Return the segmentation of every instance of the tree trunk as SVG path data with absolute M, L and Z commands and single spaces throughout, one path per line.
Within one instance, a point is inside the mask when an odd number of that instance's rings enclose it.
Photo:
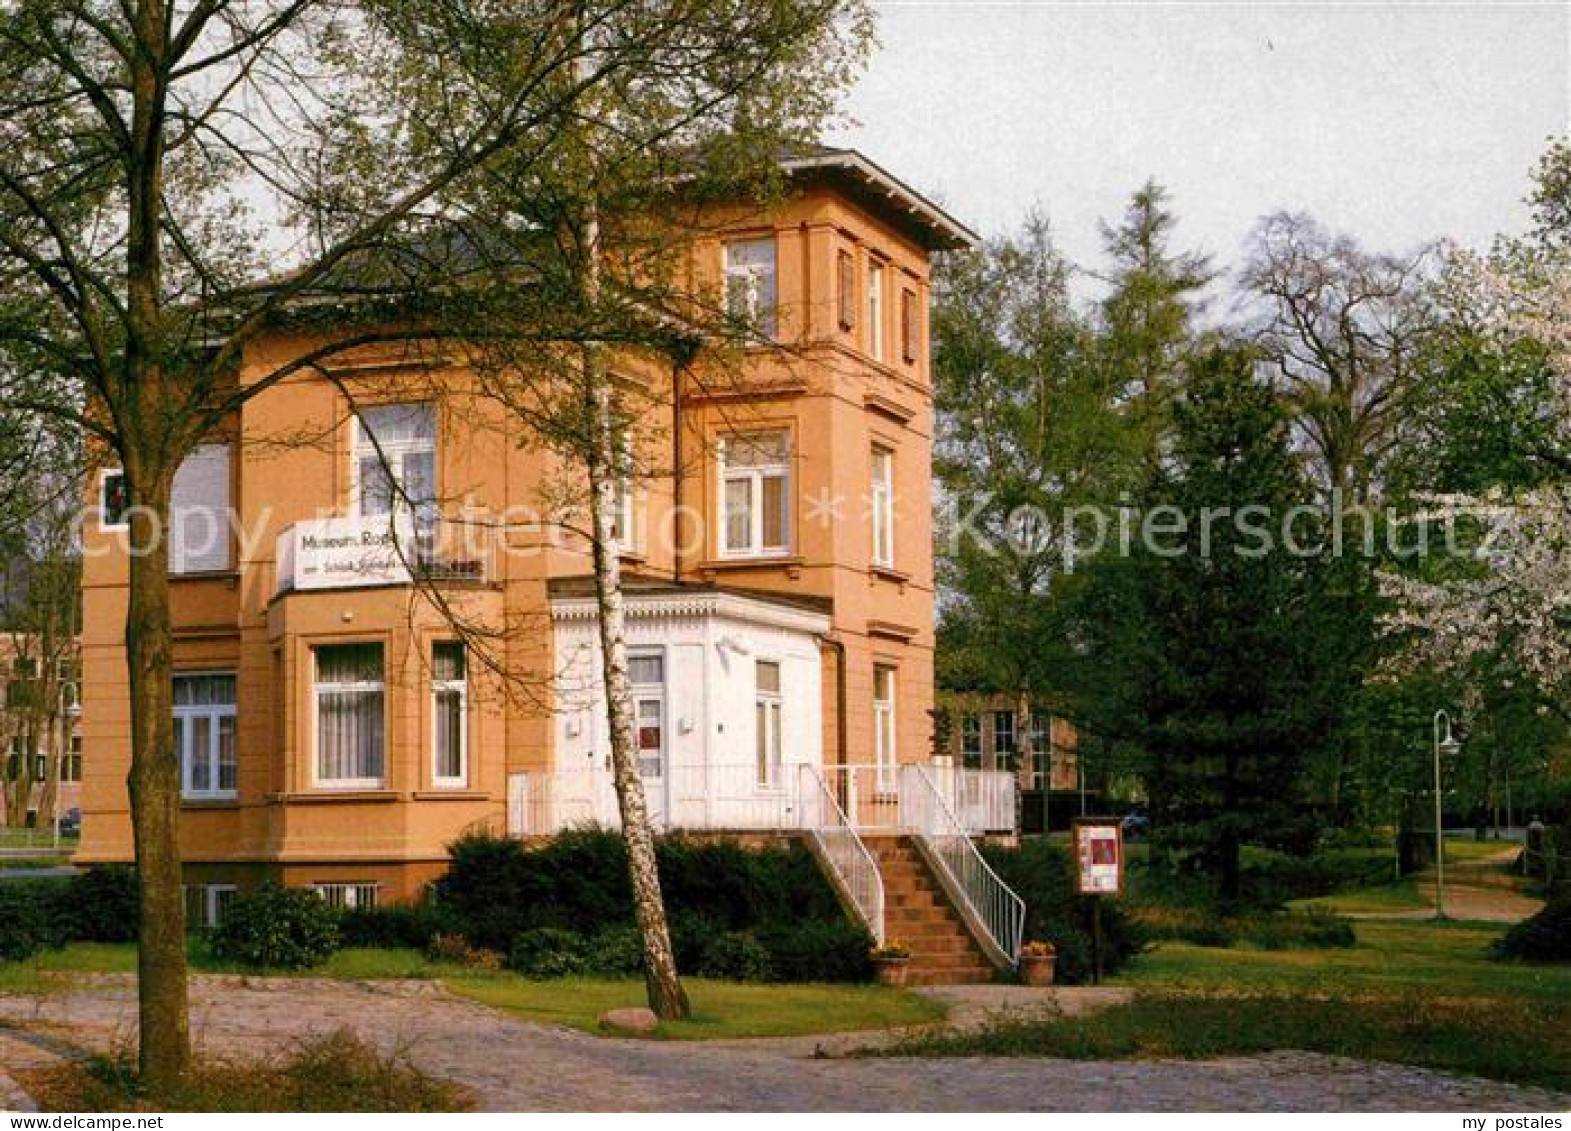
M 593 560 L 613 774 L 626 845 L 636 917 L 642 939 L 647 993 L 650 1009 L 663 1020 L 687 1018 L 690 1007 L 675 964 L 658 872 L 656 854 L 637 757 L 625 634 L 625 615 L 618 552 L 613 535 L 619 440 L 612 397 L 603 380 L 590 390 L 594 400 L 594 449 L 588 462 L 593 526 Z
M 185 927 L 178 834 L 180 771 L 173 735 L 171 606 L 165 541 L 173 472 L 167 469 L 142 469 L 132 478 L 134 507 L 130 510 L 129 603 L 125 629 L 130 691 L 131 765 L 128 782 L 140 892 L 139 977 L 139 1064 L 142 1083 L 155 1094 L 165 1093 L 182 1081 L 190 1058 Z
M 1024 836 L 1024 793 L 1030 788 L 1034 758 L 1034 748 L 1032 738 L 1032 723 L 1031 704 L 1029 691 L 1023 687 L 1017 690 L 1015 708 L 1017 732 L 1015 807 L 1015 827 L 1017 836 Z M 1044 799 L 1043 822 L 1042 832 L 1045 837 L 1048 831 L 1048 817 Z
M 591 415 L 586 459 L 593 535 L 591 542 L 613 776 L 620 811 L 636 917 L 642 941 L 647 995 L 651 1010 L 662 1020 L 679 1020 L 689 1016 L 690 1007 L 676 967 L 659 878 L 656 853 L 638 761 L 631 701 L 619 552 L 613 530 L 619 473 L 626 461 L 623 428 L 613 388 L 603 366 L 600 343 L 588 341 L 581 350 L 583 389 Z M 583 282 L 590 307 L 600 299 L 600 226 L 595 202 L 591 196 L 584 217 L 585 268 Z

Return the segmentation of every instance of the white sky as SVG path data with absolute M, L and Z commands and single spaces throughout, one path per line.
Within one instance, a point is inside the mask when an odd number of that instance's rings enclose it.
M 1077 263 L 1099 265 L 1098 218 L 1117 218 L 1130 191 L 1151 174 L 1169 187 L 1181 220 L 1176 244 L 1210 252 L 1219 266 L 1235 265 L 1244 236 L 1258 215 L 1283 207 L 1311 212 L 1334 228 L 1350 231 L 1371 249 L 1401 250 L 1442 234 L 1474 246 L 1525 225 L 1528 176 L 1549 135 L 1571 129 L 1571 2 L 1355 3 L 1063 2 L 980 3 L 963 0 L 884 0 L 877 2 L 880 45 L 846 107 L 855 124 L 827 140 L 860 149 L 987 236 L 1008 229 L 1035 203 L 1051 215 L 1059 243 Z

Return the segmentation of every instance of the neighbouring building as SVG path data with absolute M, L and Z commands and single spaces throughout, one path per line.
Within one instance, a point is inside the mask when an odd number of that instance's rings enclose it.
M 82 741 L 78 723 L 80 713 L 75 644 L 54 650 L 65 654 L 42 656 L 37 638 L 18 633 L 0 633 L 0 685 L 5 691 L 0 712 L 0 746 L 5 756 L 0 768 L 0 823 L 46 828 L 81 805 Z
M 183 781 L 182 845 L 192 915 L 214 918 L 230 892 L 265 877 L 316 888 L 338 905 L 407 899 L 444 869 L 448 844 L 470 828 L 539 837 L 588 820 L 614 825 L 589 553 L 518 518 L 563 471 L 537 449 L 519 443 L 495 404 L 476 394 L 472 373 L 437 349 L 361 348 L 255 396 L 188 459 L 174 483 L 175 709 Z M 934 615 L 928 311 L 932 252 L 969 246 L 975 237 L 941 210 L 856 153 L 823 149 L 785 163 L 794 191 L 771 215 L 740 205 L 691 249 L 694 271 L 772 322 L 777 345 L 748 349 L 738 379 L 712 386 L 682 367 L 640 377 L 668 390 L 649 463 L 671 471 L 628 484 L 620 520 L 640 769 L 655 821 L 664 828 L 811 835 L 909 825 L 921 791 L 924 828 L 942 819 L 972 832 L 1009 827 L 1013 808 L 994 783 L 931 776 Z M 88 530 L 84 590 L 85 862 L 129 860 L 127 675 L 121 634 L 127 598 L 121 477 L 110 467 L 94 483 L 101 521 Z M 280 329 L 252 348 L 237 379 L 245 383 L 321 343 L 308 329 Z M 398 497 L 411 502 L 419 562 L 385 547 Z M 883 890 L 848 893 L 881 933 Z M 459 633 L 432 596 L 483 633 Z

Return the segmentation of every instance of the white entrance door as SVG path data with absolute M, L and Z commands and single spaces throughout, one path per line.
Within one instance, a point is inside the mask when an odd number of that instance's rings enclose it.
M 667 815 L 667 798 L 669 779 L 664 672 L 664 658 L 662 653 L 635 653 L 628 658 L 638 762 L 651 824 L 657 827 L 664 825 Z

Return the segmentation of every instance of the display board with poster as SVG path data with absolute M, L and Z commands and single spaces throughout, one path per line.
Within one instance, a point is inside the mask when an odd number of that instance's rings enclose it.
M 1124 880 L 1124 858 L 1121 823 L 1116 820 L 1102 820 L 1080 819 L 1073 824 L 1073 838 L 1075 850 L 1077 891 L 1084 895 L 1122 895 Z

